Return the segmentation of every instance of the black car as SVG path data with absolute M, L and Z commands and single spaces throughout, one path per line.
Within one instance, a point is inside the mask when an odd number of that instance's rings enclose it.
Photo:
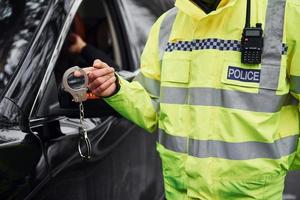
M 85 67 L 91 64 L 92 56 L 88 60 L 81 55 L 74 55 L 67 50 L 70 45 L 70 34 L 75 33 L 82 36 L 97 51 L 101 51 L 105 58 L 116 66 L 119 74 L 130 80 L 137 72 L 139 64 L 139 59 L 151 26 L 156 19 L 164 12 L 173 6 L 173 0 L 19 0 L 0 0 L 0 162 L 0 199 L 27 199 L 46 200 L 67 199 L 78 200 L 82 199 L 129 200 L 159 200 L 164 199 L 160 160 L 155 150 L 156 135 L 147 133 L 127 120 L 119 116 L 112 109 L 99 99 L 89 100 L 84 103 L 85 124 L 92 149 L 90 159 L 84 159 L 79 155 L 79 148 L 85 156 L 88 151 L 84 142 L 78 147 L 81 132 L 80 125 L 78 104 L 74 103 L 69 95 L 63 91 L 61 83 L 62 76 L 65 70 L 75 65 Z M 284 199 L 295 199 L 300 198 L 297 187 L 297 181 L 298 173 L 290 174 Z
M 163 184 L 159 157 L 155 150 L 156 135 L 150 134 L 114 113 L 107 105 L 98 99 L 85 102 L 85 124 L 92 149 L 90 159 L 82 159 L 78 151 L 79 129 L 79 113 L 78 104 L 71 102 L 72 98 L 61 89 L 62 72 L 76 64 L 82 67 L 86 67 L 85 63 L 92 63 L 68 52 L 69 36 L 73 32 L 80 34 L 84 26 L 85 37 L 88 43 L 104 53 L 108 57 L 120 68 L 119 73 L 129 79 L 135 75 L 139 65 L 139 58 L 145 43 L 149 29 L 158 16 L 172 6 L 172 1 L 119 0 L 0 0 L 0 148 L 0 199 L 52 199 L 111 199 L 116 200 L 133 199 L 163 199 Z M 80 149 L 86 154 L 85 142 L 81 141 Z

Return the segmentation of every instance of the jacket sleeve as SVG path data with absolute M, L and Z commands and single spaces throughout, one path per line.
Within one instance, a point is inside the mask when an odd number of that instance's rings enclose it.
M 290 93 L 300 102 L 300 34 L 299 30 L 300 24 L 300 4 L 295 1 L 290 1 L 287 5 L 288 14 L 287 12 L 286 17 L 286 21 L 287 23 L 286 28 L 286 32 L 288 48 L 287 69 L 288 71 L 290 87 Z M 295 169 L 300 170 L 300 140 L 298 140 L 298 146 L 297 151 L 295 155 L 295 158 L 291 166 L 291 169 Z M 300 110 L 300 105 L 298 105 L 298 106 Z
M 141 127 L 145 129 L 150 132 L 154 132 L 157 128 L 158 121 L 159 103 L 160 75 L 160 65 L 158 45 L 158 39 L 159 35 L 160 25 L 165 15 L 162 15 L 156 22 L 151 29 L 147 42 L 141 57 L 141 67 L 140 72 L 136 78 L 133 82 L 129 82 L 119 77 L 120 87 L 119 92 L 111 97 L 105 99 L 105 101 L 124 117 L 132 121 Z

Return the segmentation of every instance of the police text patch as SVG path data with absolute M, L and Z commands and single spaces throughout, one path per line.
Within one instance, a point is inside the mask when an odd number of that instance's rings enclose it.
M 227 79 L 231 80 L 235 80 L 244 82 L 248 82 L 259 83 L 260 81 L 260 70 L 254 69 L 244 69 L 236 67 L 230 66 L 228 68 Z

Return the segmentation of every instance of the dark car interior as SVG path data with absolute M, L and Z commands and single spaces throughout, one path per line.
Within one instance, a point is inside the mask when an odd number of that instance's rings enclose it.
M 89 3 L 85 2 L 82 3 L 74 18 L 72 25 L 60 55 L 59 59 L 55 68 L 55 73 L 58 80 L 62 77 L 63 72 L 67 69 L 72 66 L 87 67 L 92 65 L 93 60 L 97 57 L 110 65 L 114 66 L 118 70 L 119 66 L 123 65 L 118 60 L 118 65 L 115 60 L 114 50 L 111 31 L 109 25 L 107 16 L 101 1 L 89 1 Z M 70 51 L 70 46 L 75 43 L 74 38 L 71 37 L 75 34 L 80 37 L 89 46 L 93 47 L 92 52 L 88 51 L 89 55 L 82 55 L 82 53 L 75 53 Z

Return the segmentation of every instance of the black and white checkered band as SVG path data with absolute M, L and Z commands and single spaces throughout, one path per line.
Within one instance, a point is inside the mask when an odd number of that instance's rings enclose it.
M 282 55 L 287 55 L 288 51 L 288 45 L 285 43 L 283 43 L 282 46 Z
M 166 52 L 179 51 L 193 51 L 197 50 L 214 49 L 222 51 L 240 51 L 241 49 L 241 42 L 237 40 L 225 40 L 213 38 L 207 38 L 209 39 L 205 39 L 199 40 L 199 39 L 191 41 L 184 41 L 172 42 L 168 42 L 167 46 L 165 50 Z M 288 48 L 287 44 L 282 44 L 282 53 L 283 55 L 287 54 Z

